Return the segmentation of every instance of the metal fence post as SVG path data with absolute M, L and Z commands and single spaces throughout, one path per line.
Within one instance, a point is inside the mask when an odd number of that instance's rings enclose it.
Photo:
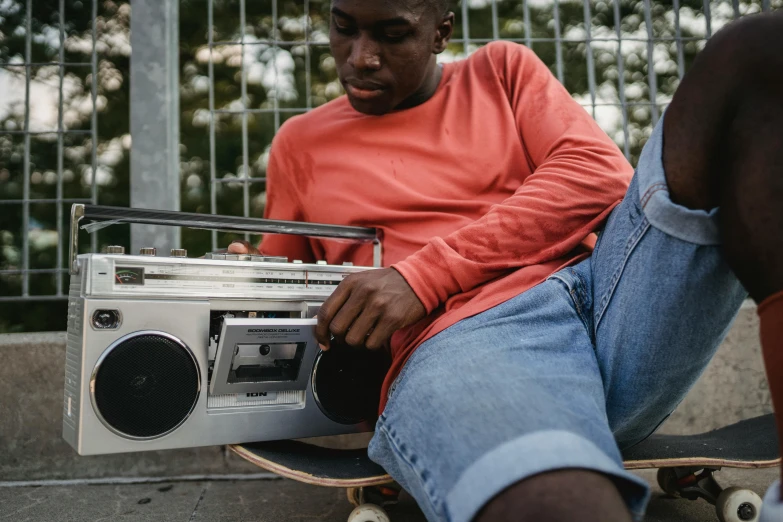
M 130 127 L 132 144 L 130 155 L 130 203 L 132 207 L 168 210 L 180 210 L 179 139 L 179 68 L 178 1 L 131 0 L 131 45 L 132 51 L 130 63 Z M 142 225 L 131 225 L 131 252 L 137 252 L 142 247 L 155 247 L 163 254 L 181 245 L 179 228 Z

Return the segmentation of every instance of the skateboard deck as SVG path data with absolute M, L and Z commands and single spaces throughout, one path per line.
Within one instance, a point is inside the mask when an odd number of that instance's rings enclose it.
M 755 468 L 773 467 L 780 464 L 780 458 L 775 421 L 772 413 L 742 421 L 705 433 L 693 435 L 662 435 L 654 434 L 642 442 L 624 451 L 623 458 L 626 469 L 640 469 L 701 466 L 706 467 Z
M 722 468 L 761 468 L 777 466 L 781 463 L 774 415 L 768 414 L 735 423 L 712 431 L 694 435 L 664 435 L 654 434 L 638 444 L 622 452 L 625 469 L 658 469 L 657 482 L 667 495 L 695 500 L 701 498 L 714 505 L 721 522 L 757 521 L 761 506 L 761 498 L 751 490 L 736 487 L 722 488 L 712 474 Z M 389 522 L 390 518 L 382 506 L 394 503 L 401 489 L 382 468 L 370 460 L 365 448 L 346 450 L 326 448 L 299 441 L 279 441 L 230 445 L 230 449 L 239 456 L 260 467 L 286 478 L 318 486 L 347 488 L 348 500 L 357 507 L 348 518 L 349 522 Z
M 292 440 L 278 441 L 228 446 L 237 455 L 262 468 L 287 478 L 315 485 L 334 487 L 357 487 L 381 485 L 392 483 L 393 479 L 379 466 L 370 460 L 365 449 L 338 449 L 326 448 Z
M 780 464 L 780 458 L 774 416 L 769 414 L 742 421 L 705 433 L 693 435 L 653 435 L 623 453 L 624 466 L 628 469 L 644 469 L 674 467 L 713 467 L 756 468 L 773 467 Z M 390 483 L 392 479 L 382 468 L 370 460 L 365 449 L 346 450 L 325 448 L 298 441 L 280 441 L 231 445 L 230 449 L 241 457 L 263 468 L 288 478 L 321 486 L 349 487 Z

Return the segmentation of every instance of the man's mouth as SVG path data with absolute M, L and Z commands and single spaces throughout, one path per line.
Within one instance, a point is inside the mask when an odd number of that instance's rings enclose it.
M 367 101 L 379 97 L 385 89 L 380 85 L 368 83 L 360 83 L 346 83 L 346 92 L 354 98 Z

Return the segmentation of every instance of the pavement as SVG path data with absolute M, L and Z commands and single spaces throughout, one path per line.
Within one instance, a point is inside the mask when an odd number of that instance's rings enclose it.
M 61 439 L 66 335 L 62 332 L 0 335 L 0 441 L 0 521 L 142 521 L 297 522 L 306 521 L 345 522 L 352 509 L 342 489 L 321 488 L 281 479 L 249 464 L 220 446 L 80 457 Z M 682 403 L 661 428 L 658 433 L 679 434 L 699 433 L 772 411 L 758 337 L 758 320 L 753 305 L 745 305 L 713 361 Z M 715 508 L 706 502 L 667 498 L 657 487 L 654 470 L 636 472 L 654 486 L 645 522 L 717 522 Z M 780 470 L 723 470 L 715 476 L 724 487 L 732 485 L 750 488 L 762 497 Z M 400 503 L 388 509 L 393 522 L 424 522 L 424 518 L 412 498 L 403 494 Z
M 0 484 L 0 521 L 29 522 L 96 522 L 100 521 L 155 522 L 297 522 L 307 521 L 345 522 L 352 509 L 344 490 L 306 485 L 265 473 L 246 475 L 217 479 L 183 477 L 173 480 L 136 478 L 113 484 L 111 479 L 62 481 L 47 481 L 36 483 L 4 482 Z M 668 497 L 657 487 L 654 469 L 634 472 L 652 484 L 654 493 L 644 522 L 714 522 L 718 520 L 713 506 L 702 500 L 692 501 Z M 752 489 L 761 496 L 780 473 L 778 468 L 757 470 L 723 470 L 716 473 L 717 480 L 725 487 L 733 485 Z M 426 522 L 411 496 L 403 493 L 399 503 L 387 509 L 393 522 Z

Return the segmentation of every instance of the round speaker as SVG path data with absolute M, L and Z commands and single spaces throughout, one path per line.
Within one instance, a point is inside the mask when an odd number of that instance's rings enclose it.
M 143 331 L 130 334 L 111 344 L 99 359 L 93 372 L 90 389 L 94 408 L 104 424 L 118 435 L 134 439 L 148 439 L 160 437 L 174 430 L 185 421 L 193 410 L 200 392 L 200 376 L 196 360 L 189 348 L 179 339 L 163 332 Z
M 346 425 L 368 422 L 374 423 L 377 418 L 382 384 L 389 366 L 388 356 L 380 350 L 355 349 L 338 344 L 333 344 L 328 351 L 322 351 L 317 355 L 312 375 L 312 386 L 315 400 L 322 412 L 333 421 Z

